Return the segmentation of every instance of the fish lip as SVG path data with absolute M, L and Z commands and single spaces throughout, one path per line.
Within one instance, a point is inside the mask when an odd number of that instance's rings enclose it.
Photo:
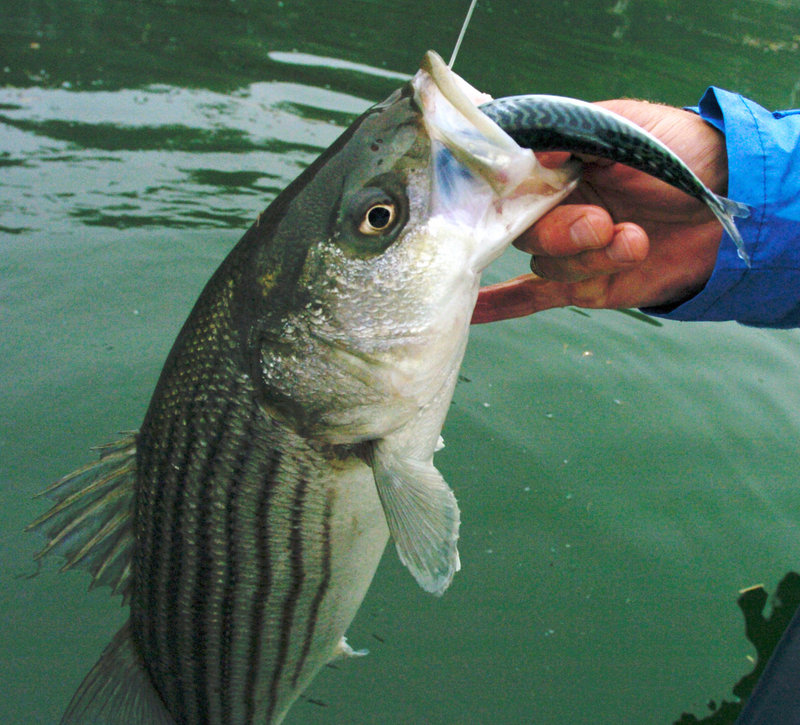
M 516 185 L 521 180 L 517 174 L 514 179 L 508 178 L 508 170 L 513 169 L 515 165 L 510 161 L 520 154 L 521 148 L 502 128 L 479 109 L 479 105 L 493 101 L 492 96 L 476 89 L 452 71 L 435 51 L 428 50 L 420 65 L 420 69 L 411 82 L 415 99 L 422 112 L 425 125 L 432 141 L 440 143 L 452 153 L 460 163 L 484 179 L 500 194 L 510 185 Z
M 443 146 L 469 171 L 483 178 L 498 196 L 504 196 L 526 185 L 531 192 L 531 184 L 536 184 L 544 195 L 563 187 L 565 182 L 565 169 L 548 169 L 539 165 L 532 150 L 520 146 L 502 127 L 480 110 L 480 106 L 493 100 L 492 96 L 476 89 L 451 70 L 435 51 L 428 51 L 422 60 L 420 69 L 411 81 L 415 100 L 421 111 L 424 123 L 432 142 Z M 569 169 L 566 176 L 574 177 L 574 169 Z
M 497 124 L 480 111 L 479 106 L 494 100 L 491 95 L 477 90 L 454 72 L 435 51 L 429 50 L 425 54 L 419 68 L 428 75 L 439 92 L 464 118 L 479 133 L 499 146 L 511 150 L 519 149 L 515 141 Z M 419 88 L 419 82 L 414 88 Z

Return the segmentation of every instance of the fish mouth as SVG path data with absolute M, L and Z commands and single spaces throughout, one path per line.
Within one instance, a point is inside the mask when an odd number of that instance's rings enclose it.
M 520 148 L 505 131 L 480 110 L 479 106 L 492 100 L 492 96 L 476 89 L 450 69 L 435 51 L 427 51 L 420 66 L 421 72 L 413 81 L 418 99 L 421 103 L 428 127 L 435 137 L 444 142 L 453 153 L 461 157 L 472 166 L 484 162 L 488 173 L 505 160 L 500 157 L 504 154 L 511 158 Z
M 508 245 L 537 219 L 571 192 L 577 182 L 580 166 L 577 162 L 570 162 L 555 170 L 541 166 L 532 151 L 521 147 L 498 125 L 480 110 L 479 106 L 492 100 L 491 96 L 476 89 L 452 71 L 437 53 L 428 51 L 411 83 L 431 145 L 433 182 L 432 213 L 450 224 L 472 228 L 476 242 L 471 255 L 471 267 L 478 273 L 503 252 Z

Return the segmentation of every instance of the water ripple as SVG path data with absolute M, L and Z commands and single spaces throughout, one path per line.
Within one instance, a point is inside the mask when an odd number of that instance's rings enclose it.
M 49 228 L 68 218 L 86 225 L 119 228 L 155 226 L 170 228 L 246 227 L 277 193 L 340 134 L 344 127 L 370 103 L 347 94 L 285 82 L 257 83 L 229 94 L 159 85 L 135 90 L 77 91 L 61 88 L 0 89 L 0 183 L 6 192 L 0 204 L 0 228 L 14 232 Z

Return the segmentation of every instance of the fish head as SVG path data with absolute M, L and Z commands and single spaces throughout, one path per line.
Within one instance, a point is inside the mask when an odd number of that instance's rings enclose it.
M 453 73 L 435 53 L 428 53 L 414 79 L 355 121 L 336 142 L 283 193 L 263 215 L 248 273 L 256 282 L 249 299 L 258 302 L 246 309 L 247 339 L 258 350 L 257 371 L 266 406 L 305 433 L 336 443 L 351 443 L 382 436 L 400 427 L 441 396 L 443 387 L 452 384 L 462 357 L 482 271 L 518 234 L 571 191 L 578 173 L 575 168 L 543 169 L 530 150 L 522 149 L 477 107 L 488 99 Z

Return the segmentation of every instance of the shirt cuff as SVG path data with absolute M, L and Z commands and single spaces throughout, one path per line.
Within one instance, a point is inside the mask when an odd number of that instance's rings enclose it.
M 798 184 L 790 175 L 799 173 L 800 160 L 792 153 L 800 141 L 800 116 L 789 119 L 790 123 L 779 123 L 787 114 L 771 113 L 739 95 L 712 87 L 707 90 L 695 111 L 725 135 L 729 168 L 728 197 L 750 206 L 750 217 L 735 220 L 751 260 L 749 269 L 738 256 L 734 242 L 727 233 L 723 233 L 714 270 L 702 291 L 667 312 L 656 308 L 644 308 L 646 313 L 678 320 L 734 320 L 754 326 L 791 327 L 800 323 L 800 201 L 786 201 L 790 194 L 798 195 Z

